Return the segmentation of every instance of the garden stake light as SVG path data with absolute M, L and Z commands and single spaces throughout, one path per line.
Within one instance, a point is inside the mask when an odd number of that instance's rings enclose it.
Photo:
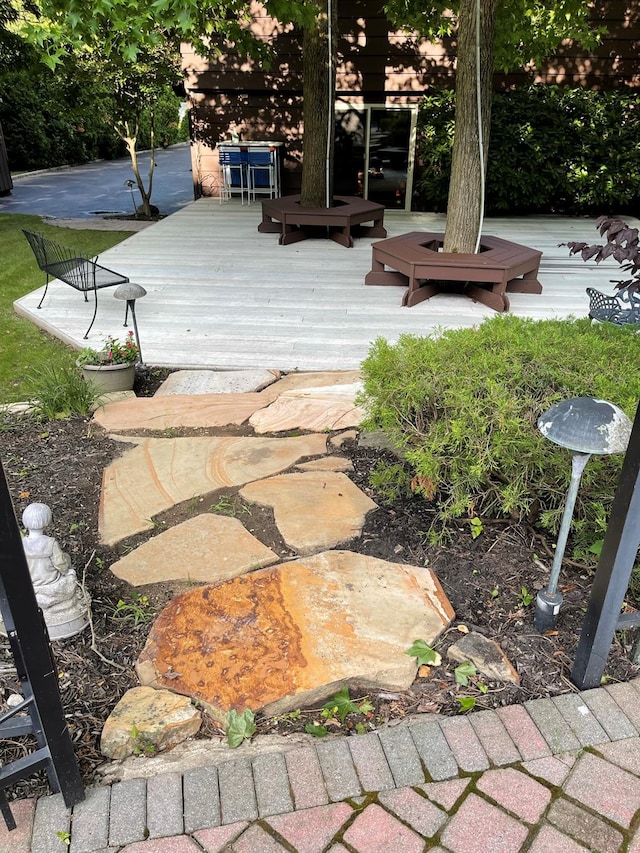
M 140 365 L 144 366 L 141 350 L 135 311 L 135 300 L 146 295 L 147 291 L 142 286 L 132 282 L 128 282 L 118 286 L 114 292 L 114 297 L 118 299 L 126 301 L 126 308 L 124 326 L 127 325 L 129 311 L 130 310 L 134 329 L 135 339 L 138 348 L 139 360 Z
M 563 600 L 562 595 L 557 589 L 559 576 L 581 477 L 591 454 L 605 455 L 622 452 L 626 449 L 631 429 L 631 422 L 624 412 L 612 403 L 588 397 L 581 397 L 563 401 L 551 407 L 538 419 L 538 428 L 543 435 L 555 443 L 572 451 L 572 473 L 556 547 L 550 578 L 547 588 L 537 593 L 534 622 L 536 630 L 543 632 L 553 629 Z

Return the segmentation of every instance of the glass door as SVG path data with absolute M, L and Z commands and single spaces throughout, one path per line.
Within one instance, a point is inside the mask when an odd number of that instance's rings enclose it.
M 411 206 L 417 108 L 375 106 L 338 106 L 336 112 L 334 191 L 337 195 L 356 195 L 383 204 L 387 208 L 410 210 Z

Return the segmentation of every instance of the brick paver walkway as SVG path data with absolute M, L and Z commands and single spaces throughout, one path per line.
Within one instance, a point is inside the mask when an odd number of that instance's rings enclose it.
M 12 833 L 0 828 L 0 853 L 156 853 L 401 853 L 594 853 L 640 853 L 640 680 L 455 718 L 430 717 L 360 736 L 321 740 L 285 753 L 251 755 L 249 747 L 238 760 L 88 789 L 86 799 L 69 812 L 59 794 L 11 804 L 19 827 Z

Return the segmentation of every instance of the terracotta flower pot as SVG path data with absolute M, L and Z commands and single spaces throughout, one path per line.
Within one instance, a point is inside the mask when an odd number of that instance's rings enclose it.
M 95 388 L 99 393 L 109 393 L 119 391 L 132 390 L 135 379 L 135 364 L 122 364 L 82 365 L 83 378 Z

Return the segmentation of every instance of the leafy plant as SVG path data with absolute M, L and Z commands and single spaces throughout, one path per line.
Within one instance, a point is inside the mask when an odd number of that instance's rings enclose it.
M 134 333 L 130 330 L 123 342 L 111 336 L 106 337 L 102 350 L 97 350 L 90 348 L 85 348 L 80 351 L 77 360 L 78 365 L 98 364 L 102 365 L 117 364 L 135 364 L 139 358 L 139 349 L 135 341 Z
M 473 329 L 446 330 L 436 337 L 401 336 L 395 345 L 378 338 L 363 363 L 364 393 L 360 400 L 367 413 L 364 429 L 380 429 L 405 456 L 405 475 L 396 488 L 401 495 L 408 475 L 416 494 L 433 503 L 434 521 L 429 533 L 432 540 L 446 534 L 454 519 L 468 517 L 470 506 L 480 518 L 505 518 L 538 524 L 555 536 L 560 525 L 571 468 L 567 451 L 543 438 L 536 427 L 538 417 L 558 400 L 587 395 L 613 401 L 632 418 L 640 395 L 640 372 L 628 368 L 637 362 L 638 339 L 633 330 L 603 323 L 593 327 L 588 319 L 534 321 L 509 315 L 495 316 Z M 583 476 L 573 519 L 574 557 L 593 560 L 587 549 L 605 530 L 623 459 L 619 455 L 592 457 Z
M 472 696 L 457 696 L 456 699 L 459 705 L 459 712 L 462 713 L 473 710 L 476 704 L 476 698 Z
M 341 724 L 344 723 L 346 716 L 350 713 L 368 713 L 374 708 L 367 699 L 352 701 L 349 692 L 348 687 L 345 686 L 326 703 L 322 709 L 322 716 L 326 719 L 338 717 Z
M 118 600 L 113 613 L 113 618 L 123 621 L 132 621 L 135 627 L 149 621 L 153 618 L 150 602 L 147 596 L 135 593 L 132 597 L 132 602 L 126 602 L 122 599 Z
M 478 538 L 482 533 L 484 529 L 482 522 L 480 518 L 475 516 L 469 520 L 470 525 L 471 533 L 473 539 Z
M 411 647 L 404 652 L 411 657 L 416 657 L 419 665 L 438 666 L 442 663 L 440 654 L 430 647 L 424 640 L 419 639 L 414 641 Z
M 518 602 L 521 607 L 525 608 L 530 606 L 534 599 L 534 594 L 528 591 L 527 587 L 523 586 L 518 596 Z
M 253 712 L 249 709 L 245 709 L 241 716 L 234 708 L 227 713 L 226 720 L 227 724 L 226 729 L 226 734 L 227 742 L 230 748 L 237 748 L 246 740 L 250 740 L 256 731 L 255 718 Z
M 454 676 L 456 683 L 462 686 L 468 686 L 470 678 L 475 676 L 477 674 L 477 670 L 474 664 L 469 661 L 462 661 L 454 670 Z
M 640 291 L 640 256 L 639 233 L 637 228 L 632 228 L 622 221 L 604 216 L 600 216 L 596 222 L 600 235 L 606 239 L 606 243 L 590 245 L 584 242 L 571 241 L 564 244 L 570 249 L 570 255 L 580 254 L 583 261 L 594 261 L 597 265 L 608 258 L 612 258 L 618 262 L 622 271 L 628 273 L 630 277 L 615 281 L 616 288 L 630 292 Z
M 305 727 L 305 732 L 313 736 L 318 737 L 323 737 L 328 734 L 328 730 L 326 726 L 315 724 L 306 724 Z
M 156 745 L 147 737 L 141 733 L 136 725 L 133 725 L 128 737 L 132 743 L 132 750 L 133 754 L 139 756 L 141 755 L 150 756 L 155 754 L 157 749 Z
M 71 842 L 71 834 L 67 831 L 59 830 L 55 832 L 56 835 L 65 845 L 70 846 Z
M 30 390 L 30 400 L 36 413 L 47 420 L 66 418 L 72 415 L 85 416 L 91 413 L 99 397 L 98 393 L 93 386 L 85 382 L 75 367 L 68 364 L 50 364 L 39 367 L 36 371 L 29 372 L 28 379 Z

